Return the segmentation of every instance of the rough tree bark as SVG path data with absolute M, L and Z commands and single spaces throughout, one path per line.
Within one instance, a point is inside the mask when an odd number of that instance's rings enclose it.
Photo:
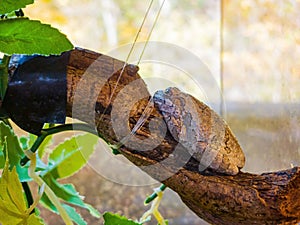
M 270 173 L 266 173 L 259 175 L 241 172 L 235 176 L 226 176 L 209 172 L 201 174 L 197 172 L 197 163 L 192 157 L 178 172 L 173 162 L 157 164 L 170 155 L 179 144 L 173 139 L 168 131 L 161 143 L 152 149 L 164 125 L 162 118 L 157 109 L 153 108 L 151 114 L 147 119 L 145 123 L 136 133 L 134 137 L 142 141 L 144 147 L 139 146 L 140 142 L 129 142 L 120 148 L 121 153 L 128 159 L 156 179 L 161 181 L 179 194 L 184 203 L 200 217 L 213 224 L 294 224 L 300 221 L 300 168 L 296 167 L 288 170 Z M 67 81 L 68 86 L 67 115 L 97 126 L 98 133 L 109 143 L 116 144 L 133 128 L 147 106 L 150 95 L 145 84 L 137 73 L 138 68 L 131 65 L 126 66 L 116 88 L 110 103 L 109 99 L 120 74 L 121 69 L 124 63 L 107 56 L 81 49 L 77 49 L 72 52 L 68 66 Z M 133 105 L 133 96 L 146 96 Z M 122 107 L 127 109 L 130 105 L 130 116 L 126 115 L 126 110 L 122 112 Z M 152 119 L 156 120 L 152 125 L 151 133 L 148 125 Z M 126 87 L 126 93 L 121 92 Z M 121 131 L 121 136 L 115 133 Z M 180 161 L 180 156 L 174 158 Z M 78 103 L 82 105 L 77 107 Z M 148 166 L 153 164 L 157 166 Z
M 296 167 L 288 170 L 261 174 L 259 175 L 241 172 L 234 176 L 227 176 L 207 171 L 201 174 L 197 172 L 198 162 L 192 158 L 185 164 L 184 157 L 187 153 L 172 137 L 168 131 L 158 143 L 162 131 L 166 128 L 160 112 L 153 107 L 149 117 L 144 124 L 134 135 L 135 141 L 129 141 L 120 148 L 120 152 L 128 159 L 146 172 L 152 177 L 162 182 L 179 194 L 184 203 L 200 217 L 213 224 L 295 224 L 300 221 L 300 168 Z M 148 103 L 150 95 L 146 85 L 137 73 L 138 68 L 131 65 L 126 66 L 123 75 L 119 77 L 123 62 L 104 55 L 82 49 L 77 49 L 72 51 L 68 66 L 67 79 L 67 115 L 79 119 L 96 127 L 99 133 L 108 143 L 116 144 L 129 133 L 143 113 Z M 110 97 L 119 78 L 119 82 L 110 103 Z M 159 163 L 165 159 L 172 158 L 176 159 L 163 163 Z M 176 165 L 182 161 L 183 165 L 179 170 Z M 174 151 L 175 147 L 181 150 L 179 155 Z M 138 101 L 134 100 L 138 96 L 143 97 Z
M 178 172 L 173 163 L 156 164 L 169 156 L 179 145 L 172 137 L 168 131 L 163 140 L 155 148 L 151 148 L 164 126 L 162 118 L 157 109 L 153 108 L 151 114 L 147 119 L 144 125 L 136 132 L 135 137 L 142 141 L 143 147 L 138 146 L 141 142 L 129 142 L 120 148 L 121 153 L 128 159 L 145 171 L 154 178 L 161 181 L 179 194 L 184 203 L 200 217 L 213 224 L 294 224 L 300 221 L 300 168 L 296 167 L 292 169 L 259 175 L 241 172 L 235 176 L 226 176 L 209 172 L 202 174 L 197 172 L 197 163 L 192 157 Z M 138 67 L 127 65 L 109 104 L 109 99 L 120 74 L 123 62 L 114 59 L 100 54 L 80 49 L 72 51 L 68 67 L 67 80 L 68 85 L 67 114 L 96 126 L 99 133 L 108 143 L 117 144 L 123 136 L 117 136 L 115 130 L 122 130 L 125 135 L 133 128 L 147 106 L 150 95 L 145 84 L 137 73 Z M 131 106 L 133 96 L 146 96 Z M 130 105 L 130 116 L 126 115 L 121 108 Z M 152 123 L 152 134 L 149 129 L 149 122 L 156 118 L 156 123 Z M 81 107 L 76 107 L 73 102 L 82 103 Z M 121 93 L 126 86 L 127 92 Z M 89 110 L 95 108 L 95 114 Z M 85 85 L 92 85 L 90 89 Z M 181 160 L 180 156 L 174 158 Z M 113 109 L 117 105 L 118 110 Z M 153 164 L 157 166 L 147 166 Z M 170 175 L 167 179 L 165 175 Z M 150 149 L 145 151 L 142 149 Z

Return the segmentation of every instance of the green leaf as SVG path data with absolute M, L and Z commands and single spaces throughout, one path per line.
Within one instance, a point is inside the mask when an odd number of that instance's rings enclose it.
M 33 180 L 31 179 L 33 178 L 29 177 L 28 172 L 29 164 L 27 164 L 24 166 L 23 167 L 18 165 L 17 167 L 17 171 L 21 182 L 28 182 Z M 43 161 L 37 156 L 36 170 L 35 171 L 37 172 L 44 171 L 48 169 L 47 165 L 45 165 Z
M 20 144 L 23 150 L 24 151 L 29 149 L 34 143 L 37 138 L 37 136 L 29 133 L 28 136 L 21 136 L 19 139 Z
M 42 158 L 44 154 L 48 151 L 50 145 L 53 144 L 53 137 L 54 136 L 50 135 L 46 137 L 41 144 L 38 149 L 38 153 L 37 151 L 39 157 Z
M 72 207 L 68 205 L 64 204 L 62 204 L 68 214 L 73 221 L 79 225 L 87 225 L 86 221 L 82 218 L 80 214 L 76 212 L 76 210 Z
M 50 211 L 55 213 L 57 214 L 59 213 L 55 206 L 52 203 L 46 194 L 43 194 L 41 198 L 39 203 L 44 207 Z
M 27 205 L 24 195 L 21 183 L 20 183 L 18 175 L 15 166 L 10 172 L 9 167 L 9 160 L 7 156 L 6 158 L 5 167 L 4 167 L 1 179 L 0 180 L 0 221 L 2 225 L 20 224 L 25 225 L 43 225 L 41 218 L 40 218 L 33 214 L 26 213 Z M 4 144 L 6 151 L 6 142 Z
M 28 138 L 23 136 L 21 138 L 20 136 L 20 140 L 19 138 L 20 144 L 22 149 L 25 150 L 29 149 L 28 142 Z
M 49 147 L 49 146 L 53 144 L 53 137 L 54 136 L 50 135 L 46 137 L 38 148 L 38 149 L 37 153 L 39 158 L 42 158 L 47 151 L 48 151 Z M 20 137 L 20 143 L 24 151 L 30 149 L 36 140 L 37 138 L 37 136 L 29 133 L 29 135 L 28 136 L 24 136 Z
M 13 130 L 7 125 L 1 121 L 0 122 L 0 168 L 3 168 L 5 163 L 6 152 L 3 151 L 3 144 L 6 140 L 9 151 L 8 150 L 9 166 L 11 170 L 15 165 L 20 181 L 25 182 L 33 180 L 28 176 L 28 169 L 29 165 L 27 165 L 23 167 L 20 166 L 20 160 L 24 157 L 24 153 L 22 149 L 22 148 L 27 150 L 28 148 L 28 138 L 24 137 L 20 137 L 20 142 L 18 141 L 18 137 L 15 135 Z M 46 169 L 47 167 L 41 160 L 40 158 L 37 158 L 37 167 L 36 171 L 42 171 Z
M 33 0 L 0 0 L 0 14 L 4 14 L 9 13 L 15 10 L 19 10 L 17 9 L 23 8 L 27 5 L 31 4 L 35 1 Z
M 15 166 L 19 166 L 20 159 L 24 156 L 24 154 L 19 144 L 18 137 L 15 135 L 13 130 L 7 125 L 1 121 L 0 122 L 0 145 L 4 143 L 6 139 L 7 145 L 8 150 L 9 148 L 8 154 L 10 169 L 14 168 L 12 167 Z M 3 158 L 2 160 L 1 161 L 3 162 Z M 5 151 L 4 154 L 5 156 Z
M 119 214 L 113 214 L 109 212 L 107 212 L 103 215 L 104 219 L 104 225 L 142 225 L 139 223 L 137 223 L 131 220 L 126 218 L 126 217 L 118 215 Z
M 21 184 L 19 181 L 17 173 L 15 168 L 10 172 L 8 168 L 8 162 L 7 162 L 4 169 L 0 182 L 0 197 L 1 195 L 0 204 L 1 205 L 0 212 L 0 220 L 3 224 L 6 223 L 6 217 L 13 217 L 10 219 L 15 220 L 19 220 L 26 209 L 26 205 Z
M 16 18 L 14 19 L 8 19 L 0 21 L 0 52 L 11 55 L 12 54 L 40 54 L 42 55 L 59 54 L 62 52 L 73 49 L 73 46 L 66 36 L 54 28 L 49 25 L 43 24 L 39 21 L 30 20 L 27 18 Z
M 38 149 L 38 155 L 41 159 L 44 155 L 44 154 L 48 152 L 49 148 L 53 143 L 53 135 L 50 135 L 46 137 L 41 144 Z M 51 127 L 51 124 L 47 123 L 45 123 L 43 129 L 47 129 Z M 30 136 L 32 135 L 31 133 Z
M 101 215 L 98 210 L 93 207 L 92 205 L 85 203 L 85 206 L 88 211 L 89 211 L 92 216 L 96 218 L 100 218 L 101 216 Z
M 93 153 L 95 144 L 100 140 L 95 136 L 91 134 L 82 135 L 76 136 L 64 142 L 55 148 L 49 157 L 49 170 L 40 175 L 45 176 L 49 172 L 55 179 L 68 177 L 79 171 L 87 162 L 92 153 Z
M 76 223 L 82 225 L 86 225 L 86 223 L 83 218 L 82 218 L 80 214 L 78 214 L 74 208 L 68 205 L 64 204 L 62 204 L 62 205 L 71 219 Z M 44 207 L 53 212 L 57 214 L 58 214 L 58 211 L 47 196 L 48 195 L 43 195 L 40 201 L 40 202 Z
M 36 136 L 31 134 L 27 135 L 29 136 L 23 136 L 19 138 L 20 145 L 22 146 L 23 151 L 28 150 L 29 150 L 31 146 L 32 146 L 36 139 Z M 26 165 L 21 167 L 22 166 L 17 165 L 17 171 L 21 182 L 25 182 L 32 181 L 32 179 L 33 178 L 29 177 L 28 172 L 29 164 L 27 163 Z M 36 172 L 44 171 L 48 169 L 48 167 L 41 159 L 39 153 L 36 157 Z M 47 146 L 43 141 L 42 145 L 42 149 L 46 147 Z M 38 150 L 38 154 L 40 151 L 40 146 Z M 48 138 L 47 136 L 46 139 Z
M 79 195 L 75 188 L 72 184 L 61 184 L 56 181 L 51 175 L 52 174 L 48 174 L 44 177 L 43 178 L 44 180 L 47 184 L 53 191 L 56 195 L 58 197 L 69 203 L 80 207 L 88 210 L 92 216 L 97 217 L 95 218 L 100 218 L 101 214 L 94 208 L 90 205 L 86 203 L 83 201 L 83 197 Z M 51 210 L 56 212 L 56 210 L 54 206 L 50 203 L 52 205 L 48 205 L 48 206 Z M 43 198 L 47 195 L 43 195 L 41 200 L 45 200 L 44 202 L 45 204 L 49 204 L 48 200 Z
M 9 149 L 8 153 L 9 163 L 9 168 L 12 169 L 15 165 L 18 174 L 19 176 L 20 181 L 24 182 L 25 181 L 30 181 L 31 179 L 28 175 L 28 166 L 24 167 L 20 167 L 20 159 L 24 157 L 24 153 L 22 149 L 18 140 L 18 137 L 15 135 L 13 130 L 7 125 L 1 121 L 0 122 L 0 146 L 4 144 L 5 139 L 7 143 L 7 148 Z M 0 154 L 0 168 L 3 168 L 6 156 L 6 152 L 1 151 Z M 38 159 L 37 163 L 40 168 L 41 166 L 41 160 Z M 23 146 L 25 142 L 24 143 L 24 139 L 21 139 L 21 145 Z
M 34 214 L 30 214 L 29 218 L 27 220 L 27 224 L 30 225 L 43 225 L 45 224 L 42 219 Z

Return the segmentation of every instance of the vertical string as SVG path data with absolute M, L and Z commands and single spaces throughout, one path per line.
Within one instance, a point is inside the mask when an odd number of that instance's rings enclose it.
M 108 101 L 108 104 L 110 104 L 112 100 L 113 94 L 114 94 L 127 65 L 130 57 L 132 53 L 139 36 L 147 18 L 150 10 L 153 4 L 153 0 L 151 0 L 139 29 L 135 37 L 133 45 L 131 47 L 126 59 L 119 76 L 110 95 L 110 97 Z M 153 103 L 152 98 L 151 98 L 141 116 L 134 127 L 131 131 L 130 134 L 123 138 L 117 145 L 117 147 L 120 147 L 130 139 L 137 131 L 140 127 L 142 127 L 146 120 L 149 116 L 150 115 L 153 108 Z M 137 65 L 139 64 L 143 55 L 150 38 L 155 26 L 156 25 L 160 14 L 165 1 L 166 0 L 163 0 L 152 26 L 148 35 L 145 43 L 138 61 Z M 105 109 L 98 121 L 99 124 L 101 120 L 107 109 Z
M 117 87 L 124 72 L 125 68 L 128 63 L 130 57 L 132 53 L 139 36 L 146 20 L 148 16 L 150 10 L 152 6 L 154 0 L 151 0 L 151 1 L 148 7 L 145 15 L 142 22 L 136 35 L 132 46 L 131 47 L 126 59 L 119 76 L 115 85 L 110 95 L 109 102 L 108 104 L 110 104 L 114 93 L 115 93 Z
M 108 102 L 108 106 L 111 103 L 112 99 L 113 96 L 119 83 L 122 76 L 125 70 L 125 68 L 128 63 L 130 57 L 132 53 L 139 36 L 146 20 L 148 16 L 150 10 L 154 1 L 155 0 L 151 0 L 144 17 L 142 22 L 136 35 L 132 46 L 131 47 L 129 52 L 125 60 L 124 64 L 118 77 L 116 83 L 113 88 L 112 92 L 110 94 Z M 98 128 L 98 126 L 100 122 L 107 110 L 107 108 L 105 108 L 103 113 L 101 114 L 99 119 L 96 125 Z
M 154 21 L 150 31 L 147 38 L 143 48 L 141 54 L 137 63 L 138 66 L 142 58 L 145 51 L 146 47 L 147 46 L 153 31 L 155 26 L 156 25 L 162 9 L 165 2 L 165 0 L 163 0 L 162 4 L 161 5 Z
M 138 130 L 143 126 L 147 119 L 150 115 L 154 106 L 153 100 L 152 96 L 148 102 L 148 103 L 141 116 L 131 131 L 129 135 L 125 136 L 122 140 L 121 139 L 117 145 L 117 147 L 120 147 L 127 142 L 130 138 L 136 134 L 137 130 Z M 165 0 L 163 0 L 163 1 L 158 11 L 152 26 L 148 35 L 137 63 L 138 66 L 146 49 L 146 48 L 156 24 L 157 24 L 158 19 L 162 9 L 165 2 Z

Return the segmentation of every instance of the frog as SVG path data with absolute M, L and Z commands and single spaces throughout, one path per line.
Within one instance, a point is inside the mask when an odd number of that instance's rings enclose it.
M 245 164 L 245 155 L 239 143 L 227 123 L 213 110 L 208 106 L 191 95 L 183 92 L 179 89 L 175 87 L 170 87 L 165 90 L 156 91 L 153 96 L 153 101 L 155 106 L 162 115 L 168 129 L 173 138 L 185 148 L 193 158 L 197 160 L 199 163 L 198 169 L 200 173 L 204 171 L 210 171 L 226 175 L 237 175 L 244 166 Z

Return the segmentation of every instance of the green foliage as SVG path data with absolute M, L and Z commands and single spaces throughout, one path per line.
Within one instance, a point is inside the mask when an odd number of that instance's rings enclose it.
M 16 167 L 16 170 L 19 176 L 20 181 L 23 182 L 27 181 L 31 181 L 31 179 L 28 175 L 28 165 L 24 167 L 20 167 L 20 159 L 24 157 L 24 153 L 23 150 L 27 150 L 28 149 L 27 140 L 25 137 L 20 138 L 20 143 L 18 138 L 10 127 L 10 126 L 5 124 L 4 122 L 0 121 L 0 164 L 0 168 L 3 168 L 5 163 L 6 153 L 9 160 L 9 166 L 11 170 L 14 167 Z M 38 171 L 42 171 L 46 169 L 46 165 L 39 159 L 38 158 L 37 165 Z M 10 151 L 4 152 L 6 151 L 1 151 L 2 148 L 3 150 L 3 143 L 6 142 L 7 144 L 7 149 Z
M 84 221 L 84 219 L 80 216 L 82 215 L 78 214 L 74 208 L 69 206 L 70 205 L 63 204 L 63 206 L 72 220 L 79 225 L 87 225 L 86 221 Z
M 7 86 L 8 86 L 8 67 L 10 59 L 10 56 L 6 55 L 4 55 L 0 62 L 0 95 L 1 99 L 4 99 L 5 94 Z M 3 113 L 1 112 L 0 112 L 1 115 Z M 0 111 L 2 111 L 1 108 Z
M 20 158 L 24 156 L 24 154 L 19 144 L 18 138 L 17 137 L 14 133 L 12 129 L 7 125 L 1 121 L 0 122 L 0 145 L 4 146 L 3 145 L 4 141 L 5 142 L 7 143 L 7 147 L 9 150 L 8 154 L 9 162 L 10 169 L 11 169 L 15 166 L 19 166 Z M 0 153 L 0 168 L 3 168 L 4 166 L 3 162 L 4 162 L 6 157 L 5 156 L 6 152 L 4 150 L 1 155 Z
M 47 136 L 39 147 L 38 156 L 38 157 L 42 158 L 43 156 L 47 151 L 50 145 L 53 144 L 53 139 L 51 135 L 49 136 Z M 30 134 L 30 141 L 28 142 L 33 143 L 29 145 L 32 146 L 32 145 L 36 139 L 34 135 Z M 47 125 L 43 127 L 45 128 L 49 128 L 49 124 L 46 124 Z
M 4 14 L 9 13 L 15 10 L 19 10 L 17 9 L 23 8 L 27 5 L 31 4 L 35 1 L 33 0 L 4 0 L 0 0 L 0 14 Z
M 0 222 L 4 225 L 18 224 L 27 225 L 40 225 L 44 224 L 41 218 L 34 214 L 30 214 L 30 213 L 27 209 L 27 203 L 24 197 L 23 192 L 22 186 L 19 179 L 15 166 L 11 171 L 9 168 L 9 159 L 10 158 L 6 157 L 5 165 L 0 181 Z M 7 146 L 6 142 L 2 143 L 4 151 L 6 151 Z
M 70 206 L 66 204 L 62 204 L 63 207 L 66 211 L 68 215 L 72 220 L 73 221 L 77 224 L 81 225 L 85 225 L 87 224 L 86 222 L 81 216 L 75 209 L 75 208 Z M 46 208 L 51 211 L 58 214 L 59 213 L 55 206 L 52 203 L 47 196 L 48 195 L 43 195 L 43 196 L 40 203 Z
M 0 21 L 0 41 L 1 39 L 0 51 L 9 55 L 14 54 L 41 54 L 45 55 L 56 54 L 60 54 L 61 52 L 69 50 L 73 48 L 73 46 L 68 39 L 64 35 L 54 28 L 49 25 L 43 24 L 39 21 L 30 20 L 27 18 L 17 18 L 13 19 L 8 19 Z
M 103 214 L 104 222 L 105 220 L 104 225 L 141 225 L 150 220 L 150 217 L 149 220 L 143 221 L 143 223 L 139 223 L 125 217 L 118 214 L 114 214 L 110 212 L 107 212 Z M 165 221 L 166 225 L 168 225 L 168 221 L 166 219 Z M 160 225 L 159 223 L 158 225 Z
M 84 202 L 82 196 L 81 197 L 72 184 L 60 184 L 57 179 L 65 178 L 79 171 L 87 162 L 89 157 L 92 153 L 95 145 L 97 142 L 97 138 L 89 133 L 84 135 L 76 136 L 62 143 L 55 148 L 49 158 L 47 166 L 39 158 L 37 161 L 37 165 L 36 172 L 40 172 L 40 175 L 46 184 L 48 185 L 58 198 L 72 205 L 83 208 L 89 211 L 91 215 L 97 218 L 101 216 L 99 212 L 90 205 Z M 8 193 L 7 196 L 11 198 L 12 204 L 16 205 L 14 209 L 7 200 L 3 204 L 11 209 L 8 213 L 14 212 L 12 216 L 8 217 L 5 213 L 2 217 L 7 219 L 7 223 L 3 220 L 1 221 L 2 212 L 7 209 L 0 206 L 0 221 L 4 224 L 18 224 L 14 221 L 25 218 L 24 216 L 20 216 L 16 208 L 26 211 L 22 205 L 24 203 L 26 205 L 20 181 L 29 181 L 33 180 L 28 175 L 28 164 L 24 167 L 19 166 L 20 159 L 24 156 L 23 151 L 20 146 L 21 145 L 24 150 L 28 150 L 33 143 L 35 139 L 32 135 L 20 138 L 20 144 L 12 129 L 7 125 L 0 121 L 0 159 L 4 166 L 14 168 L 12 173 L 15 178 L 11 180 L 6 179 L 6 173 L 3 174 L 0 185 L 0 197 L 1 195 L 1 191 L 4 190 L 5 185 L 9 184 L 9 190 L 15 194 Z M 76 211 L 74 207 L 66 204 L 62 204 L 71 219 L 76 223 L 80 225 L 87 224 L 84 220 Z M 45 194 L 42 197 L 40 202 L 47 208 L 52 211 L 58 213 L 57 209 L 55 207 Z M 37 222 L 41 220 L 34 215 L 28 215 L 27 222 L 23 224 L 44 224 Z M 6 144 L 9 150 L 10 151 L 5 151 Z M 3 202 L 6 198 L 2 196 Z M 6 163 L 5 162 L 6 156 L 8 159 Z M 6 183 L 2 184 L 5 179 Z M 12 158 L 12 162 L 8 161 Z
M 56 194 L 59 198 L 71 204 L 88 210 L 93 217 L 99 218 L 100 216 L 99 212 L 91 206 L 83 201 L 82 199 L 83 199 L 75 189 L 75 187 L 71 184 L 61 184 L 56 181 L 50 174 L 48 174 L 42 178 L 44 179 L 44 180 L 47 184 Z M 51 208 L 52 211 L 57 212 L 55 208 L 52 204 L 48 202 L 47 197 L 46 195 L 43 195 L 41 200 L 42 200 L 45 205 L 49 208 Z
M 73 46 L 66 36 L 56 29 L 46 24 L 42 24 L 40 21 L 30 20 L 27 18 L 17 18 L 12 12 L 33 3 L 33 0 L 0 0 L 0 14 L 7 14 L 8 19 L 0 19 L 0 52 L 7 54 L 5 55 L 18 54 L 30 54 L 53 55 L 69 50 L 73 48 Z
M 77 136 L 65 141 L 56 147 L 50 155 L 48 161 L 48 166 L 40 168 L 41 173 L 40 174 L 44 181 L 50 188 L 54 192 L 57 197 L 64 201 L 68 203 L 85 209 L 89 211 L 91 215 L 97 218 L 101 216 L 99 212 L 90 205 L 85 203 L 82 198 L 76 190 L 72 184 L 60 184 L 57 179 L 65 178 L 79 171 L 87 162 L 94 149 L 94 146 L 98 141 L 96 137 L 90 134 L 86 134 Z M 76 211 L 71 205 L 62 204 L 70 218 L 77 224 L 87 224 L 84 220 Z M 58 213 L 58 211 L 45 193 L 41 199 L 41 204 L 48 209 L 53 212 Z M 31 134 L 28 138 L 28 142 L 30 142 Z M 28 147 L 25 143 L 24 147 Z M 26 143 L 23 139 L 22 142 Z
M 43 173 L 43 175 L 51 174 L 55 179 L 64 178 L 72 175 L 82 168 L 87 162 L 91 154 L 93 153 L 95 144 L 98 142 L 98 138 L 91 134 L 86 134 L 84 135 L 76 136 L 64 142 L 55 148 L 52 152 L 49 157 L 48 171 Z
M 22 136 L 19 140 L 23 150 L 27 150 L 31 148 L 29 147 L 32 146 L 36 140 L 38 138 L 35 135 L 31 134 L 27 135 L 29 136 Z M 49 145 L 53 144 L 53 140 L 51 135 L 48 135 L 41 144 L 38 149 L 38 157 L 40 158 L 44 157 L 43 156 L 47 151 L 49 147 Z
M 0 121 L 0 168 L 3 169 L 5 165 L 5 160 L 7 156 L 9 160 L 9 166 L 11 170 L 14 167 L 16 167 L 20 178 L 20 180 L 22 180 L 24 175 L 25 180 L 26 179 L 30 179 L 28 176 L 27 169 L 26 171 L 21 169 L 19 164 L 20 158 L 24 156 L 24 154 L 21 148 L 17 137 L 14 133 L 12 129 L 7 125 L 4 122 Z M 3 149 L 4 145 L 5 142 L 9 151 L 4 151 Z M 19 170 L 22 175 L 23 172 L 23 176 L 19 174 Z
M 106 212 L 103 216 L 105 223 L 104 221 L 104 225 L 140 225 L 142 224 L 138 223 L 126 218 L 126 217 L 118 215 L 119 214 L 115 214 L 108 212 Z

